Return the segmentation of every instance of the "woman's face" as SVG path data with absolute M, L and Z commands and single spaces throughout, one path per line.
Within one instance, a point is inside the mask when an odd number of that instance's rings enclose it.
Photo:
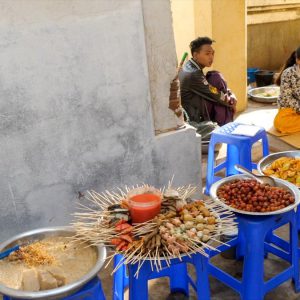
M 300 65 L 300 58 L 296 58 L 296 64 Z
M 209 67 L 212 65 L 214 57 L 214 50 L 211 45 L 205 44 L 207 45 L 203 45 L 198 51 L 193 53 L 193 58 L 200 66 L 205 67 Z

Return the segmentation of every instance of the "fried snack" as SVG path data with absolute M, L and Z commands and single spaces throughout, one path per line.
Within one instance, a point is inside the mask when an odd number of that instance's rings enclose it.
M 294 184 L 298 187 L 300 187 L 300 158 L 288 157 L 281 157 L 273 162 L 273 163 L 264 169 L 263 172 L 266 175 L 275 177 L 283 179 L 288 181 Z
M 29 245 L 20 247 L 20 249 L 11 253 L 8 257 L 10 261 L 20 260 L 25 262 L 25 264 L 31 267 L 33 266 L 46 265 L 50 265 L 54 263 L 55 262 L 55 258 L 47 252 L 46 246 L 39 242 L 36 242 Z

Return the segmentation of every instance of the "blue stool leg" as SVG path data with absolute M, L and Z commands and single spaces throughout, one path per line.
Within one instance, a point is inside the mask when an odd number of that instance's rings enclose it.
M 264 156 L 270 155 L 269 154 L 269 145 L 267 137 L 267 134 L 265 134 L 262 139 L 263 155 Z
M 296 222 L 298 230 L 299 232 L 300 230 L 300 208 L 298 208 L 296 214 Z
M 189 296 L 189 282 L 187 274 L 188 273 L 187 268 L 187 264 L 185 263 L 178 263 L 180 264 L 175 264 L 170 266 L 170 286 L 171 292 L 182 292 Z
M 238 172 L 234 167 L 235 164 L 239 164 L 240 162 L 239 156 L 240 156 L 239 152 L 239 148 L 235 145 L 227 144 L 227 149 L 226 168 L 226 176 L 235 175 L 233 174 L 238 174 Z
M 298 227 L 297 225 L 298 213 L 294 215 L 294 220 L 293 224 L 292 222 L 289 223 L 290 227 L 290 251 L 292 258 L 291 262 L 294 270 L 293 274 L 294 288 L 296 292 L 300 292 L 300 287 L 299 268 L 299 263 L 298 236 Z
M 241 222 L 240 224 L 242 232 L 245 234 L 245 251 L 243 271 L 242 286 L 242 291 L 241 295 L 243 300 L 263 300 L 264 296 L 264 284 L 263 286 L 264 278 L 264 246 L 265 234 L 260 222 L 250 224 Z
M 150 273 L 151 275 L 151 269 L 149 261 L 145 261 L 142 267 L 139 271 L 138 278 L 134 277 L 139 265 L 138 263 L 132 265 L 128 265 L 129 277 L 129 300 L 137 300 L 139 299 L 144 300 L 148 300 L 148 278 Z
M 206 300 L 210 300 L 210 288 L 209 283 L 208 262 L 208 258 L 200 254 L 195 254 L 193 257 L 193 263 L 195 267 L 196 273 L 196 279 L 197 295 L 197 299 Z
M 124 291 L 128 284 L 128 280 L 126 272 L 126 266 L 122 265 L 115 273 L 113 277 L 113 282 L 112 299 L 115 300 L 123 300 L 124 298 Z M 114 267 L 116 267 L 123 260 L 123 256 L 119 254 L 114 256 Z
M 251 145 L 248 143 L 244 143 L 240 150 L 240 164 L 249 170 L 252 171 L 252 155 L 251 153 L 252 145 Z
M 214 182 L 214 169 L 215 165 L 214 154 L 215 143 L 213 137 L 212 137 L 209 144 L 208 157 L 207 166 L 206 185 L 205 193 L 208 195 L 209 195 L 209 191 L 211 186 Z

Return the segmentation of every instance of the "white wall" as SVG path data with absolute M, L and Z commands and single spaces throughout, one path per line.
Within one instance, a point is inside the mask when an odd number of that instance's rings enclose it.
M 172 43 L 172 33 L 168 0 L 161 0 L 167 12 L 150 19 L 159 2 L 148 2 L 143 8 L 141 0 L 100 0 L 95 1 L 43 0 L 12 1 L 2 0 L 0 4 L 0 166 L 0 207 L 1 211 L 0 226 L 0 240 L 26 230 L 40 227 L 67 224 L 79 198 L 78 192 L 94 189 L 100 192 L 117 186 L 147 182 L 160 186 L 167 183 L 171 175 L 175 174 L 175 183 L 179 185 L 193 183 L 199 186 L 201 161 L 199 140 L 192 129 L 155 136 L 152 109 L 158 102 L 152 104 L 150 89 L 155 89 L 155 98 L 167 104 L 168 93 L 164 90 L 169 82 L 172 67 L 176 65 L 175 50 L 162 43 Z M 166 68 L 151 69 L 147 48 L 151 46 L 153 41 L 152 57 L 156 65 L 163 62 L 158 57 L 166 57 Z M 170 123 L 163 121 L 164 126 L 171 126 L 173 114 L 168 116 Z M 163 85 L 157 82 L 153 85 L 154 76 L 161 78 Z M 151 39 L 144 34 L 151 27 Z M 158 30 L 157 23 L 166 30 Z

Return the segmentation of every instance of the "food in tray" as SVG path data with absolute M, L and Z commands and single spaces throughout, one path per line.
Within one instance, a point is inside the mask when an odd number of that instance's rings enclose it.
M 97 253 L 95 247 L 90 247 L 85 243 L 70 243 L 70 239 L 66 237 L 49 237 L 25 246 L 21 246 L 19 250 L 12 252 L 9 256 L 4 259 L 0 260 L 0 283 L 10 288 L 28 291 L 38 291 L 52 289 L 68 284 L 77 280 L 90 271 L 95 265 L 97 258 Z
M 199 200 L 188 204 L 184 205 L 180 211 L 173 210 L 167 211 L 159 215 L 153 219 L 146 231 L 140 229 L 144 227 L 139 226 L 135 227 L 129 224 L 125 220 L 120 220 L 115 224 L 116 236 L 111 239 L 111 244 L 115 246 L 117 251 L 125 251 L 139 244 L 140 248 L 140 252 L 146 252 L 152 249 L 161 255 L 165 248 L 167 255 L 178 255 L 181 253 L 186 253 L 191 250 L 190 245 L 191 241 L 196 244 L 206 243 L 216 231 L 218 227 L 216 215 L 208 210 L 203 202 Z
M 257 93 L 254 95 L 252 96 L 259 97 L 278 97 L 279 95 L 279 91 L 280 93 L 279 89 L 271 89 L 267 90 L 265 92 Z
M 173 213 L 158 215 L 157 220 L 159 225 L 157 233 L 161 236 L 161 244 L 165 245 L 169 254 L 178 255 L 181 253 L 186 253 L 191 250 L 190 245 L 191 243 L 200 244 L 208 242 L 212 236 L 216 234 L 218 227 L 216 215 L 208 210 L 203 202 L 199 200 L 186 205 L 182 207 L 178 214 Z
M 277 187 L 273 187 L 267 184 L 260 184 L 257 180 L 247 179 L 245 180 L 235 180 L 231 182 L 225 184 L 219 187 L 217 191 L 217 197 L 223 201 L 228 205 L 236 209 L 244 211 L 255 212 L 270 212 L 282 209 L 294 203 L 295 199 L 293 195 L 287 190 L 283 188 Z
M 75 213 L 76 221 L 74 225 L 76 232 L 76 238 L 93 243 L 102 243 L 116 254 L 121 253 L 124 259 L 121 263 L 128 264 L 133 264 L 137 263 L 141 266 L 145 260 L 150 260 L 157 271 L 162 270 L 163 266 L 160 261 L 163 257 L 167 265 L 171 263 L 172 259 L 193 253 L 200 253 L 207 256 L 205 249 L 212 249 L 221 244 L 219 237 L 221 233 L 234 230 L 236 226 L 234 214 L 211 199 L 194 201 L 189 198 L 195 193 L 196 188 L 190 185 L 186 187 L 174 188 L 169 186 L 161 191 L 146 185 L 136 188 L 126 189 L 126 193 L 119 189 L 119 194 L 106 191 L 105 193 L 99 194 L 95 192 L 90 193 L 92 203 L 98 205 L 99 209 L 88 210 L 84 213 Z M 160 196 L 160 202 L 159 209 L 152 218 L 148 220 L 149 210 L 140 210 L 142 220 L 145 216 L 148 221 L 136 222 L 130 207 L 130 199 L 136 195 L 141 195 L 146 192 L 154 193 Z M 122 209 L 123 218 L 114 211 Z M 139 266 L 135 275 L 138 276 Z M 225 222 L 219 216 L 226 218 Z M 113 272 L 119 268 L 117 266 Z
M 277 159 L 264 169 L 263 172 L 266 175 L 275 177 L 283 179 L 288 181 L 294 184 L 299 187 L 300 187 L 300 158 L 290 157 L 282 157 L 278 159 Z

